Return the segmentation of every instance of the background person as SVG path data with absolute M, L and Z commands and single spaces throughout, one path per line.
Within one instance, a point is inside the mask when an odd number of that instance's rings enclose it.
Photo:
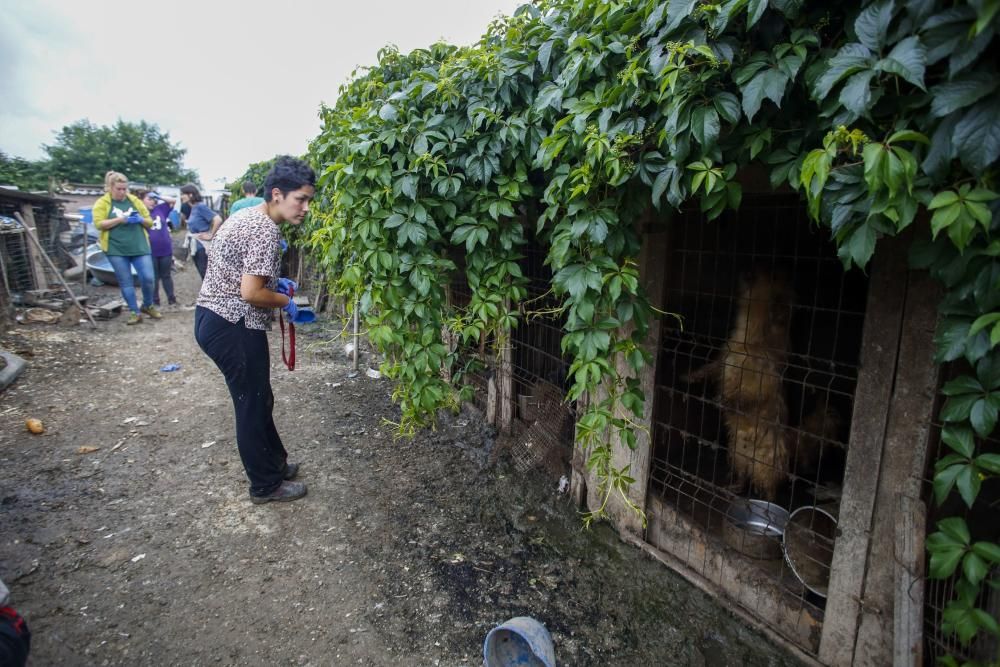
M 153 303 L 154 272 L 147 229 L 153 227 L 149 212 L 140 199 L 128 192 L 128 178 L 119 172 L 107 171 L 105 178 L 105 194 L 96 201 L 92 211 L 95 228 L 99 230 L 99 243 L 114 271 L 123 297 L 132 313 L 125 324 L 132 325 L 141 322 L 140 311 L 155 319 L 163 317 Z M 141 310 L 137 304 L 133 279 L 131 271 L 133 266 L 140 280 L 143 303 Z
M 158 307 L 161 305 L 159 295 L 161 282 L 166 295 L 168 307 L 177 306 L 171 272 L 173 261 L 173 246 L 169 218 L 174 202 L 165 199 L 153 190 L 144 194 L 143 203 L 150 211 L 152 226 L 149 231 L 149 239 L 154 271 L 153 304 Z
M 298 464 L 287 464 L 287 454 L 273 421 L 274 398 L 270 382 L 269 351 L 266 332 L 270 327 L 273 308 L 281 308 L 293 319 L 297 309 L 288 293 L 289 279 L 279 278 L 280 237 L 277 223 L 300 224 L 304 218 L 315 193 L 315 173 L 305 162 L 287 156 L 278 159 L 264 181 L 265 201 L 231 216 L 216 235 L 195 311 L 195 338 L 202 349 L 222 371 L 232 398 L 235 412 L 237 445 L 250 485 L 250 499 L 254 504 L 294 500 L 306 495 L 306 485 L 290 481 L 298 472 Z
M 187 222 L 189 234 L 186 242 L 190 244 L 191 254 L 200 276 L 204 279 L 206 274 L 208 259 L 206 242 L 212 241 L 223 219 L 204 203 L 196 184 L 188 184 L 180 187 L 180 196 L 183 204 L 190 204 L 191 211 L 187 218 Z
M 258 205 L 264 202 L 263 198 L 256 195 L 257 188 L 253 181 L 247 180 L 242 185 L 242 189 L 244 197 L 234 202 L 230 208 L 230 216 L 244 208 Z
M 0 580 L 0 665 L 7 667 L 22 667 L 27 664 L 31 641 L 31 634 L 27 624 L 22 616 L 9 605 L 9 591 L 4 583 Z

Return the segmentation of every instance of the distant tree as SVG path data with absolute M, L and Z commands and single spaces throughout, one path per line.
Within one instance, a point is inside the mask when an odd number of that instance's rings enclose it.
M 227 185 L 227 189 L 230 191 L 233 201 L 243 197 L 242 186 L 245 181 L 249 180 L 255 183 L 258 188 L 258 194 L 261 194 L 261 189 L 264 183 L 264 179 L 273 166 L 278 156 L 275 156 L 268 160 L 250 164 L 242 175 Z
M 8 156 L 0 150 L 0 185 L 12 185 L 24 190 L 47 190 L 49 186 L 50 163 L 46 160 L 32 161 L 20 157 Z
M 131 123 L 120 120 L 112 126 L 97 126 L 84 119 L 64 127 L 58 132 L 54 143 L 43 147 L 50 157 L 52 173 L 55 177 L 73 182 L 102 183 L 106 172 L 112 170 L 122 172 L 131 180 L 150 183 L 179 184 L 198 181 L 197 173 L 184 168 L 182 162 L 187 150 L 170 141 L 169 133 L 162 132 L 157 125 L 145 122 Z

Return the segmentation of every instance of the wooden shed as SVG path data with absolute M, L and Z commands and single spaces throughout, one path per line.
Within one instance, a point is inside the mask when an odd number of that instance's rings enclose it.
M 930 478 L 940 448 L 939 391 L 944 377 L 957 369 L 936 365 L 934 338 L 942 289 L 927 273 L 908 268 L 912 230 L 898 238 L 882 239 L 867 270 L 844 270 L 828 231 L 812 222 L 797 192 L 773 192 L 761 178 L 743 178 L 745 195 L 741 207 L 709 222 L 698 210 L 667 212 L 644 221 L 640 273 L 651 304 L 668 314 L 651 326 L 647 346 L 653 359 L 639 379 L 647 399 L 636 449 L 616 443 L 614 467 L 631 466 L 630 500 L 644 511 L 641 516 L 613 495 L 606 510 L 621 537 L 677 571 L 807 663 L 821 665 L 922 665 L 948 654 L 995 655 L 994 643 L 964 648 L 939 631 L 952 583 L 927 580 L 925 538 L 933 529 Z M 572 497 L 582 510 L 598 508 L 598 481 L 585 467 L 586 453 L 573 449 L 572 431 L 561 427 L 579 408 L 564 400 L 568 360 L 560 356 L 561 323 L 557 315 L 529 316 L 546 308 L 544 303 L 522 308 L 523 321 L 500 346 L 488 339 L 459 351 L 476 392 L 473 402 L 497 428 L 516 465 L 570 476 Z M 529 242 L 521 268 L 529 282 L 529 299 L 551 299 L 550 278 L 541 249 Z M 468 287 L 459 280 L 449 291 L 454 304 L 468 303 Z
M 908 238 L 883 239 L 867 271 L 844 271 L 827 231 L 810 222 L 797 194 L 745 195 L 741 209 L 709 222 L 697 211 L 675 213 L 646 226 L 640 272 L 653 304 L 668 314 L 652 330 L 648 347 L 655 360 L 640 379 L 647 395 L 644 433 L 634 451 L 618 445 L 615 467 L 629 465 L 636 482 L 630 495 L 648 521 L 614 499 L 609 513 L 620 535 L 679 572 L 809 663 L 828 665 L 922 665 L 926 518 L 926 476 L 939 371 L 933 357 L 939 287 L 925 273 L 908 270 Z M 579 465 L 573 473 L 573 492 L 582 506 L 596 507 L 596 480 Z
M 0 187 L 0 273 L 3 279 L 3 290 L 0 294 L 0 317 L 5 317 L 9 312 L 11 305 L 11 295 L 31 290 L 43 290 L 48 287 L 50 280 L 46 273 L 47 264 L 42 256 L 43 251 L 58 262 L 59 234 L 67 228 L 63 217 L 63 201 L 47 195 Z M 15 219 L 15 214 L 21 215 L 27 226 L 27 230 Z M 39 243 L 33 243 L 25 234 L 32 234 Z

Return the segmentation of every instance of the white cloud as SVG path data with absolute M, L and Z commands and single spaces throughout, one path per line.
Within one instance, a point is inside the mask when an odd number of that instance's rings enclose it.
M 521 0 L 370 0 L 366 2 L 309 1 L 220 3 L 179 0 L 169 3 L 51 0 L 15 0 L 6 7 L 0 31 L 0 151 L 37 160 L 58 129 L 84 117 L 97 124 L 111 124 L 117 120 L 154 122 L 187 150 L 186 165 L 200 172 L 204 186 L 239 176 L 248 164 L 282 153 L 301 154 L 319 130 L 319 103 L 334 104 L 338 89 L 356 66 L 375 64 L 377 51 L 390 42 L 406 52 L 442 39 L 459 45 L 475 42 L 498 13 L 512 14 Z

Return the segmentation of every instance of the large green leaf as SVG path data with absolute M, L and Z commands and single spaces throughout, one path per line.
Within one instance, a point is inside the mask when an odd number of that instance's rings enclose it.
M 966 427 L 951 425 L 946 425 L 942 432 L 942 439 L 950 448 L 966 458 L 970 458 L 973 456 L 975 449 L 974 437 L 972 431 Z
M 728 123 L 735 124 L 739 122 L 740 116 L 740 104 L 739 100 L 734 94 L 727 92 L 719 92 L 713 98 L 713 103 L 719 115 L 723 119 Z
M 701 106 L 694 109 L 692 113 L 691 122 L 691 131 L 696 140 L 707 150 L 712 148 L 718 139 L 720 131 L 720 122 L 718 113 L 714 107 Z
M 960 73 L 967 68 L 979 58 L 986 50 L 996 34 L 994 28 L 991 26 L 978 35 L 969 42 L 963 41 L 958 48 L 953 51 L 949 60 L 949 76 L 953 77 Z
M 951 161 L 957 157 L 952 140 L 954 130 L 960 119 L 956 113 L 944 118 L 932 134 L 930 148 L 921 166 L 924 171 L 936 179 L 944 178 Z
M 982 454 L 976 458 L 975 462 L 978 467 L 994 475 L 1000 475 L 1000 454 L 988 454 Z
M 873 255 L 877 239 L 877 234 L 874 228 L 869 223 L 861 223 L 847 238 L 839 247 L 838 254 L 846 268 L 853 264 L 860 268 L 864 268 Z
M 968 552 L 963 559 L 963 573 L 966 579 L 975 585 L 979 585 L 988 573 L 989 569 L 989 564 L 985 561 L 974 552 Z
M 959 464 L 948 466 L 936 473 L 933 479 L 933 487 L 936 503 L 941 506 L 948 497 L 955 484 L 958 475 L 968 466 Z
M 967 394 L 959 396 L 952 397 L 947 400 L 941 414 L 941 418 L 946 422 L 962 422 L 969 419 L 974 405 L 980 400 L 979 395 L 972 395 Z
M 557 110 L 561 108 L 563 95 L 563 88 L 553 83 L 549 83 L 540 89 L 536 98 L 535 107 L 540 110 L 543 110 L 550 107 Z
M 931 111 L 934 116 L 940 117 L 969 106 L 993 92 L 1000 83 L 1000 79 L 994 74 L 984 71 L 979 71 L 960 76 L 953 80 L 944 82 L 930 89 L 931 96 Z
M 553 282 L 567 291 L 573 299 L 581 299 L 588 289 L 600 290 L 602 282 L 600 274 L 595 267 L 579 264 L 575 264 L 562 268 L 553 278 Z
M 541 67 L 543 73 L 547 72 L 549 68 L 549 62 L 551 57 L 553 46 L 553 40 L 550 40 L 543 43 L 538 50 L 538 61 Z
M 682 21 L 690 16 L 694 7 L 697 3 L 697 0 L 669 0 L 667 7 L 666 25 L 664 26 L 665 33 L 669 34 L 676 30 Z
M 870 85 L 871 80 L 877 73 L 873 70 L 865 70 L 853 74 L 847 81 L 841 91 L 839 99 L 842 105 L 856 116 L 860 116 L 867 113 L 872 97 Z
M 977 469 L 973 466 L 964 466 L 955 479 L 956 486 L 959 491 L 960 495 L 967 506 L 971 508 L 975 502 L 980 490 L 982 482 Z
M 752 120 L 760 108 L 761 103 L 765 97 L 771 99 L 779 108 L 789 79 L 786 74 L 774 68 L 769 67 L 762 70 L 741 89 L 743 96 L 743 108 L 748 120 Z
M 861 11 L 854 23 L 854 30 L 860 42 L 872 52 L 880 51 L 884 43 L 893 14 L 893 0 L 880 0 L 869 5 Z
M 1000 116 L 1000 95 L 995 94 L 978 103 L 966 112 L 961 121 L 956 125 L 952 141 L 959 159 L 975 174 L 982 173 L 1000 157 L 1000 125 L 997 121 Z
M 968 375 L 962 375 L 948 382 L 943 386 L 942 393 L 949 397 L 969 394 L 982 395 L 985 390 L 982 384 L 978 379 Z
M 378 115 L 385 121 L 392 122 L 398 117 L 398 113 L 396 107 L 389 103 L 385 103 L 380 109 Z
M 926 51 L 918 36 L 910 36 L 897 43 L 888 56 L 877 63 L 876 67 L 882 71 L 895 74 L 921 89 L 925 89 L 924 80 L 926 64 Z
M 843 46 L 828 62 L 826 67 L 813 86 L 813 98 L 817 101 L 823 101 L 835 85 L 844 78 L 861 70 L 870 69 L 874 63 L 871 50 L 861 44 L 851 43 Z

